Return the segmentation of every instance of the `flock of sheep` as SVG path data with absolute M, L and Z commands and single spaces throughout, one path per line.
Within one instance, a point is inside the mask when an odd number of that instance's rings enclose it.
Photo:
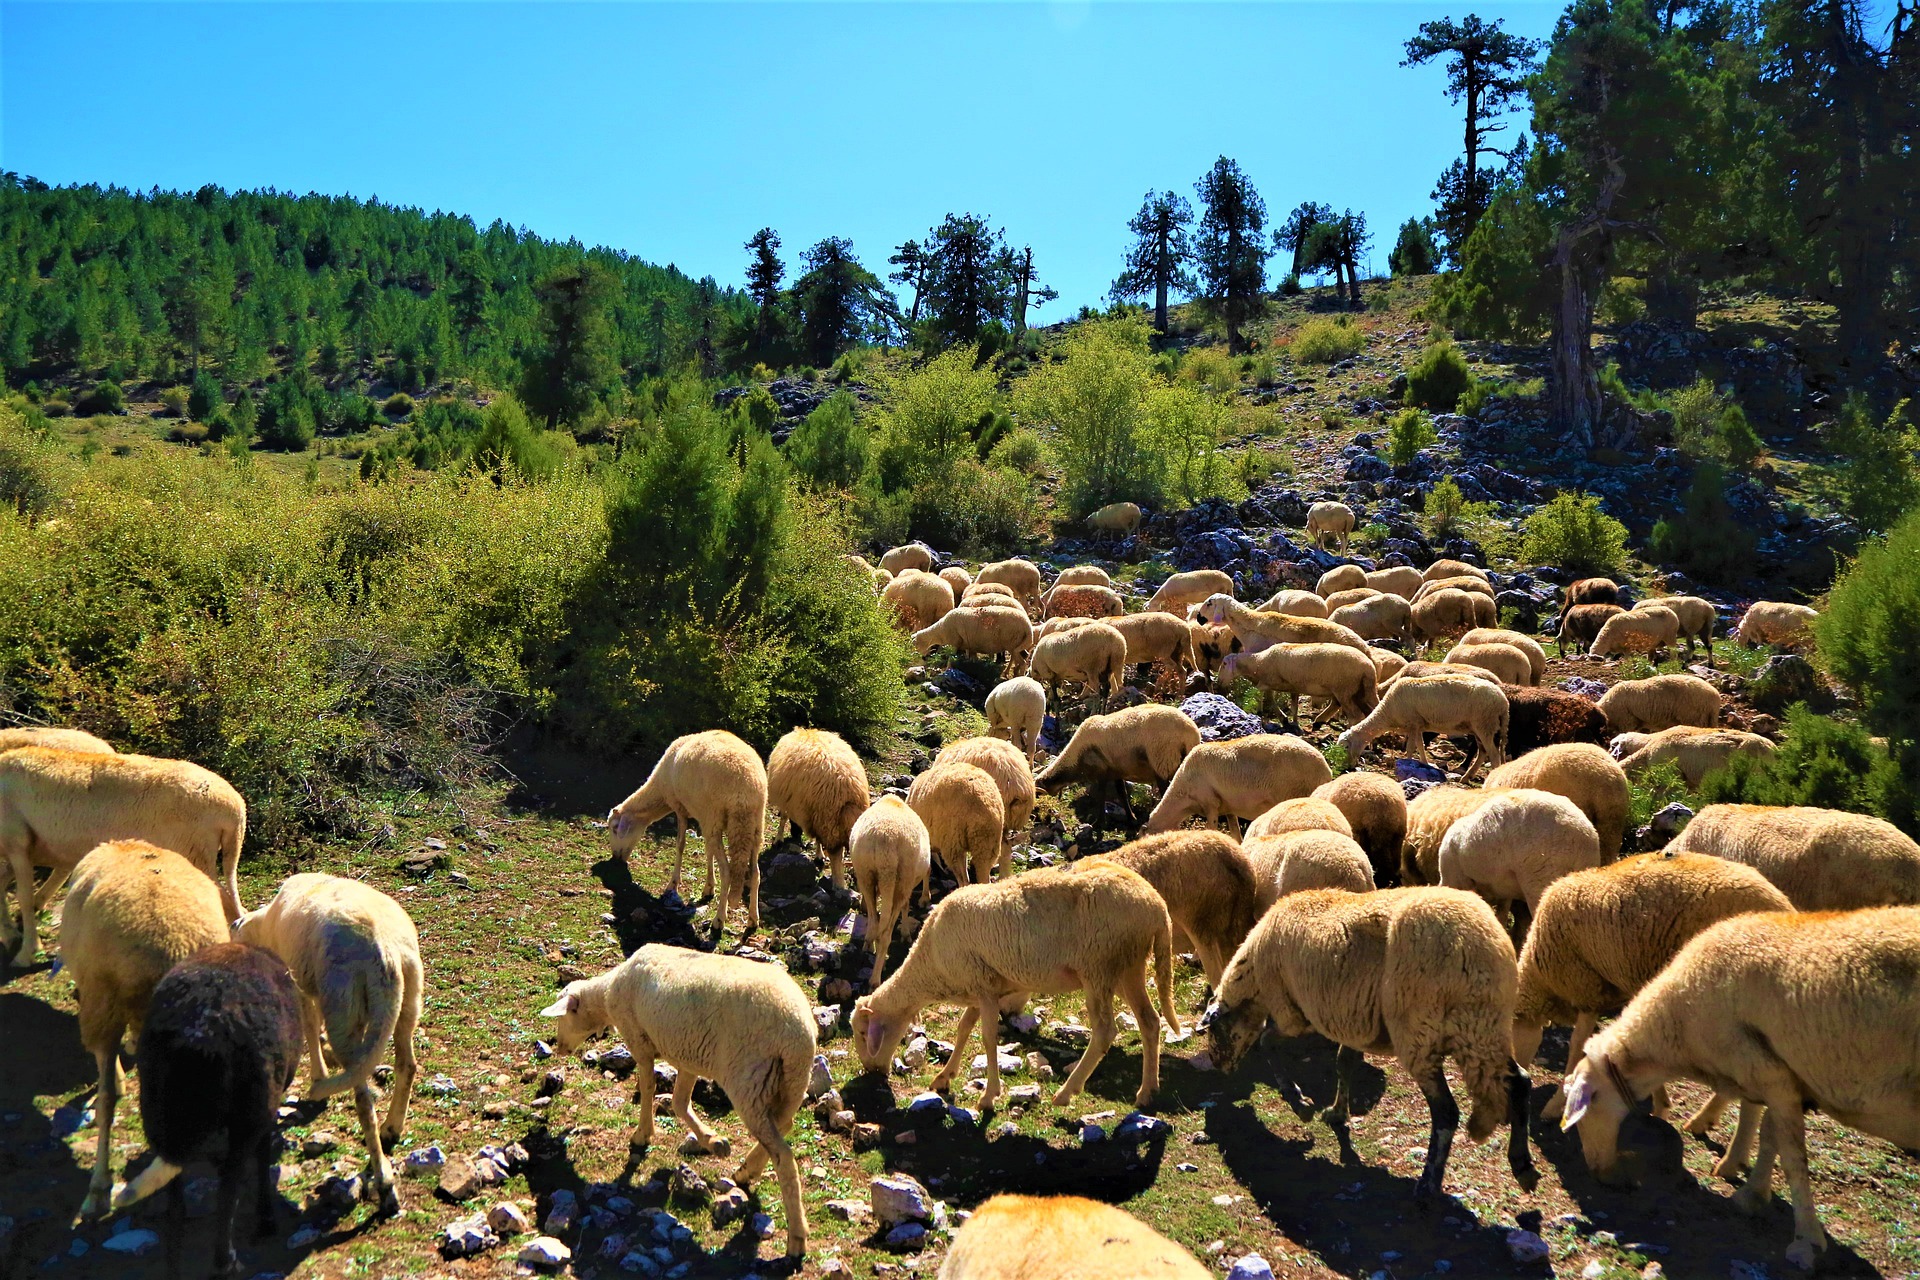
M 998 1023 L 1031 996 L 1084 992 L 1091 1039 L 1053 1101 L 1070 1102 L 1114 1043 L 1116 995 L 1138 1020 L 1142 1048 L 1137 1106 L 1156 1094 L 1162 1028 L 1183 1034 L 1172 974 L 1183 951 L 1198 959 L 1211 995 L 1197 1022 L 1216 1068 L 1232 1072 L 1265 1029 L 1323 1036 L 1340 1047 L 1330 1121 L 1343 1133 L 1360 1055 L 1394 1055 L 1426 1098 L 1432 1123 L 1416 1199 L 1439 1195 L 1460 1115 L 1443 1067 L 1452 1058 L 1472 1099 L 1466 1136 L 1484 1142 L 1505 1122 L 1513 1178 L 1532 1189 L 1530 1066 L 1549 1022 L 1574 1027 L 1564 1081 L 1543 1114 L 1574 1128 L 1596 1176 L 1616 1176 L 1620 1122 L 1642 1100 L 1664 1113 L 1667 1080 L 1704 1081 L 1715 1096 L 1686 1126 L 1703 1134 L 1736 1102 L 1739 1128 L 1715 1172 L 1745 1179 L 1739 1202 L 1764 1207 L 1781 1161 L 1796 1211 L 1791 1261 L 1809 1267 L 1825 1241 L 1807 1179 L 1804 1109 L 1907 1147 L 1920 1146 L 1920 845 L 1874 817 L 1804 808 L 1710 805 L 1662 852 L 1621 858 L 1632 771 L 1673 759 L 1690 781 L 1769 740 L 1720 728 L 1720 693 L 1691 674 L 1619 682 L 1597 703 L 1541 685 L 1548 657 L 1537 639 L 1497 626 L 1488 576 L 1461 562 L 1367 572 L 1352 564 L 1251 607 L 1219 571 L 1174 574 L 1137 613 L 1102 569 L 1068 568 L 1049 583 L 1024 559 L 935 573 L 932 553 L 916 544 L 859 564 L 920 648 L 996 658 L 1004 678 L 984 701 L 989 735 L 947 744 L 904 794 L 873 796 L 860 759 L 836 734 L 796 728 L 763 760 L 747 743 L 719 729 L 679 738 L 606 824 L 613 854 L 629 859 L 657 821 L 676 820 L 675 890 L 690 824 L 701 834 L 716 943 L 739 911 L 755 930 L 768 808 L 821 847 L 836 889 L 852 876 L 874 961 L 850 1024 L 861 1067 L 885 1073 L 926 1008 L 958 1008 L 957 1043 L 931 1086 L 950 1089 L 977 1027 L 984 1047 L 983 1108 L 1000 1098 Z M 235 881 L 246 807 L 232 786 L 193 764 L 127 755 L 74 730 L 0 731 L 0 849 L 22 910 L 17 963 L 37 955 L 35 916 L 70 874 L 59 940 L 100 1077 L 98 1150 L 82 1216 L 97 1216 L 173 1184 L 184 1163 L 221 1153 L 216 1274 L 231 1268 L 234 1199 L 249 1161 L 269 1169 L 276 1110 L 306 1056 L 308 1099 L 352 1091 L 368 1150 L 367 1194 L 395 1208 L 390 1153 L 404 1131 L 423 981 L 415 927 L 395 901 L 362 883 L 317 873 L 290 877 L 267 906 L 246 914 Z M 774 1166 L 791 1256 L 808 1248 L 799 1172 L 788 1138 L 817 1048 L 811 1001 L 779 964 L 650 944 L 607 973 L 568 984 L 547 1009 L 562 1054 L 613 1028 L 637 1059 L 637 1148 L 652 1141 L 654 1061 L 678 1068 L 671 1109 L 701 1149 L 727 1148 L 689 1106 L 696 1079 L 718 1083 L 754 1142 L 734 1178 L 743 1186 Z M 942 1276 L 1025 1276 L 1070 1252 L 1080 1275 L 1208 1274 L 1192 1257 L 1119 1211 L 1090 1201 L 996 1196 L 959 1231 Z M 1211 741 L 1175 706 L 1119 705 L 1128 668 L 1166 664 L 1193 684 L 1246 681 L 1316 725 L 1338 715 L 1346 762 L 1387 736 L 1424 761 L 1429 733 L 1472 740 L 1459 780 L 1415 795 L 1375 771 L 1334 772 L 1322 751 L 1293 733 Z M 1600 656 L 1711 642 L 1713 607 L 1684 595 L 1621 608 L 1614 584 L 1590 579 L 1568 588 L 1558 636 Z M 1012 873 L 1039 794 L 1072 785 L 1118 800 L 1140 837 L 1110 853 Z M 110 1137 L 125 1033 L 137 1039 L 142 1119 L 156 1159 L 126 1186 L 112 1183 Z M 1738 627 L 1747 643 L 1802 643 L 1812 611 L 1763 602 Z M 1071 738 L 1037 771 L 1048 707 L 1085 693 Z M 376 1123 L 372 1073 L 391 1043 L 396 1066 L 387 1115 Z M 1415 648 L 1446 639 L 1444 659 L 1408 661 L 1378 640 Z M 1142 821 L 1127 790 L 1138 782 L 1160 793 Z M 1337 512 L 1316 512 L 1317 535 L 1344 536 Z M 929 909 L 936 864 L 957 886 Z

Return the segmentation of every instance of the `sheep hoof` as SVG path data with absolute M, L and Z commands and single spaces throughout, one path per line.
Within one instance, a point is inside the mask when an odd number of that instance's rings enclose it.
M 1712 1172 L 1714 1177 L 1730 1182 L 1738 1180 L 1746 1171 L 1745 1163 L 1734 1160 L 1731 1151 L 1714 1164 Z
M 1536 1167 L 1530 1165 L 1512 1171 L 1517 1184 L 1523 1191 L 1531 1192 L 1536 1189 L 1540 1181 L 1540 1176 Z
M 1811 1239 L 1796 1239 L 1788 1248 L 1785 1255 L 1788 1263 L 1803 1271 L 1811 1272 L 1815 1269 L 1820 1245 Z
M 378 1138 L 383 1151 L 390 1156 L 397 1148 L 401 1138 L 401 1133 L 397 1126 L 383 1125 L 378 1132 Z
M 383 1218 L 395 1216 L 400 1213 L 401 1209 L 400 1201 L 394 1188 L 390 1184 L 381 1188 L 378 1197 L 378 1216 Z
M 124 1192 L 125 1184 L 116 1184 L 111 1193 L 96 1189 L 89 1191 L 76 1214 L 75 1225 L 100 1219 L 105 1215 L 111 1203 L 112 1195 Z
M 1771 1188 L 1762 1188 L 1757 1181 L 1749 1180 L 1732 1196 L 1732 1204 L 1736 1210 L 1749 1216 L 1756 1216 L 1765 1213 L 1771 1200 Z

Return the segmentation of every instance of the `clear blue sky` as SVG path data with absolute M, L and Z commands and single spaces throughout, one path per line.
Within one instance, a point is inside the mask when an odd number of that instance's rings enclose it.
M 747 237 L 766 224 L 782 234 L 789 263 L 820 236 L 843 234 L 882 275 L 890 248 L 956 210 L 988 215 L 1063 293 L 1041 321 L 1103 299 L 1127 240 L 1125 225 L 1149 187 L 1192 193 L 1192 182 L 1222 153 L 1250 173 L 1275 219 L 1306 198 L 1366 212 L 1379 268 L 1403 219 L 1428 212 L 1433 180 L 1460 147 L 1461 123 L 1438 68 L 1400 69 L 1401 44 L 1421 20 L 1473 9 L 1525 35 L 1546 36 L 1561 6 L 1381 3 L 1166 4 L 1066 1 L 1048 4 L 419 4 L 0 4 L 0 166 L 53 182 L 192 189 L 207 183 L 370 196 L 611 246 L 738 285 Z

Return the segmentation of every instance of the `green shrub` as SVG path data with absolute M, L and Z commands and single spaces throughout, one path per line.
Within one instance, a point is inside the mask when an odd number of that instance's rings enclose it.
M 41 407 L 44 414 L 49 418 L 65 417 L 71 415 L 72 407 L 68 400 L 61 394 L 56 393 L 48 396 Z
M 803 483 L 814 489 L 852 489 L 867 468 L 869 453 L 869 430 L 856 420 L 854 397 L 844 392 L 837 392 L 814 410 L 793 432 L 785 444 L 788 460 Z
M 1304 363 L 1333 363 L 1359 353 L 1365 347 L 1365 335 L 1347 316 L 1329 317 L 1311 317 L 1294 334 L 1290 348 L 1294 359 Z
M 1626 828 L 1632 832 L 1647 824 L 1655 813 L 1675 802 L 1686 802 L 1689 793 L 1677 762 L 1669 760 L 1643 770 L 1630 781 L 1630 796 Z
M 256 428 L 260 442 L 267 448 L 288 451 L 304 450 L 315 436 L 315 426 L 310 399 L 294 380 L 283 380 L 268 385 L 261 400 Z
M 98 382 L 90 389 L 81 392 L 73 402 L 74 412 L 82 417 L 102 414 L 121 414 L 125 412 L 125 398 L 123 390 L 117 382 L 103 380 Z
M 1018 427 L 1004 435 L 992 450 L 989 460 L 992 465 L 1009 467 L 1028 476 L 1036 475 L 1042 468 L 1045 458 L 1043 445 L 1040 436 L 1030 428 Z
M 1587 575 L 1617 573 L 1625 564 L 1626 528 L 1601 510 L 1598 497 L 1564 490 L 1528 517 L 1523 527 L 1522 558 L 1529 563 L 1554 565 L 1574 574 Z
M 1775 754 L 1765 758 L 1738 756 L 1702 780 L 1699 802 L 1818 807 L 1879 815 L 1913 830 L 1914 788 L 1885 748 L 1877 744 L 1862 725 L 1811 712 L 1803 704 L 1791 708 Z
M 207 371 L 203 369 L 195 373 L 189 388 L 188 415 L 195 420 L 205 422 L 217 411 L 225 407 L 225 401 L 219 382 Z
M 1303 291 L 1298 273 L 1290 273 L 1282 279 L 1279 288 L 1279 294 L 1284 297 L 1292 297 L 1300 295 Z
M 0 405 L 0 512 L 11 511 L 29 521 L 38 519 L 51 508 L 57 491 L 55 458 L 43 435 L 32 430 L 21 413 L 11 405 Z
M 1193 347 L 1180 359 L 1177 373 L 1181 380 L 1197 384 L 1218 394 L 1228 394 L 1239 386 L 1241 370 L 1237 362 L 1228 355 L 1223 346 Z
M 1438 442 L 1438 436 L 1427 414 L 1418 409 L 1410 408 L 1396 413 L 1389 422 L 1388 431 L 1387 458 L 1392 465 L 1399 467 L 1411 464 L 1421 450 Z
M 1443 340 L 1427 347 L 1408 371 L 1408 403 L 1441 412 L 1453 412 L 1463 396 L 1474 383 L 1474 378 L 1460 349 L 1450 340 Z
M 1149 447 L 1163 468 L 1165 491 L 1171 499 L 1187 505 L 1224 493 L 1229 469 L 1218 447 L 1230 421 L 1230 411 L 1220 399 L 1195 385 L 1156 385 L 1148 392 Z
M 381 406 L 383 414 L 391 421 L 398 422 L 408 418 L 414 413 L 416 401 L 405 392 L 395 392 Z
M 908 535 L 936 546 L 975 553 L 992 553 L 1021 543 L 1031 536 L 1039 516 L 1030 484 L 1025 476 L 1011 468 L 987 466 L 972 459 L 959 459 L 947 474 L 925 477 L 912 491 L 908 514 Z
M 1676 447 L 1697 458 L 1715 459 L 1741 469 L 1748 466 L 1764 451 L 1764 447 L 1739 406 L 1720 392 L 1709 379 L 1703 377 L 1690 386 L 1671 393 L 1665 401 L 1673 419 L 1673 435 Z
M 1475 379 L 1462 395 L 1456 404 L 1455 411 L 1468 416 L 1477 416 L 1485 406 L 1497 397 L 1501 384 L 1494 379 Z
M 1463 535 L 1472 536 L 1474 532 L 1491 514 L 1491 504 L 1467 502 L 1453 477 L 1449 476 L 1436 483 L 1426 496 L 1423 509 L 1430 532 L 1435 539 L 1442 542 Z
M 185 386 L 176 386 L 163 389 L 159 396 L 162 408 L 158 416 L 187 417 L 190 392 Z
M 1907 401 L 1898 402 L 1882 424 L 1874 424 L 1867 399 L 1857 393 L 1849 397 L 1836 422 L 1822 433 L 1827 444 L 1840 458 L 1837 470 L 1843 510 L 1868 534 L 1891 529 L 1903 514 L 1920 505 L 1920 433 L 1907 420 Z
M 1063 494 L 1068 516 L 1078 517 L 1114 500 L 1156 503 L 1165 489 L 1167 468 L 1153 414 L 1156 389 L 1165 386 L 1153 376 L 1145 319 L 1131 315 L 1083 322 L 1057 344 L 1058 359 L 1032 371 L 1015 385 L 1014 401 L 1024 423 L 1052 429 L 1051 444 L 1065 478 Z
M 1705 581 L 1722 582 L 1735 579 L 1751 569 L 1756 539 L 1753 533 L 1735 520 L 1725 496 L 1724 472 L 1719 463 L 1705 459 L 1698 463 L 1680 513 L 1655 523 L 1649 541 L 1651 552 L 1664 563 L 1676 564 Z

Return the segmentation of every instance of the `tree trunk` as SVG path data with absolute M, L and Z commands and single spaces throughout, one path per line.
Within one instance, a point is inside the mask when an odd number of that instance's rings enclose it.
M 1560 296 L 1555 310 L 1550 341 L 1550 410 L 1552 419 L 1571 443 L 1584 450 L 1596 447 L 1602 407 L 1591 347 L 1591 330 L 1594 301 L 1579 250 L 1580 236 L 1571 228 L 1562 231 L 1553 252 L 1553 267 L 1560 283 Z

